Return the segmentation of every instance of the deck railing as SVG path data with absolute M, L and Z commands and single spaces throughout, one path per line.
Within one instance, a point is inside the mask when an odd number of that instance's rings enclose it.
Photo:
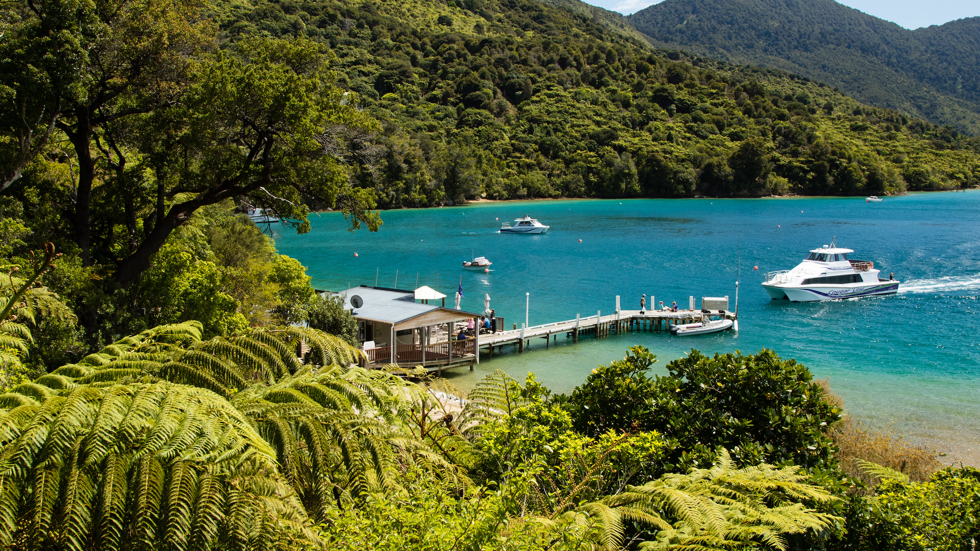
M 464 340 L 456 340 L 432 344 L 425 346 L 425 363 L 444 363 L 449 360 L 451 346 L 452 358 L 475 354 L 475 339 L 468 338 Z M 417 344 L 397 344 L 397 363 L 423 364 L 422 346 Z M 391 346 L 382 346 L 364 350 L 371 364 L 384 364 L 393 363 L 391 356 Z

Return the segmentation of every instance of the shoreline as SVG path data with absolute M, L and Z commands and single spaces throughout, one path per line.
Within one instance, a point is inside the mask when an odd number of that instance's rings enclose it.
M 425 207 L 397 207 L 372 209 L 380 212 L 399 211 L 417 211 L 439 209 L 446 209 L 479 205 L 532 202 L 594 201 L 605 201 L 614 202 L 652 200 L 665 200 L 669 201 L 698 200 L 724 201 L 733 200 L 797 200 L 820 199 L 863 199 L 864 195 L 846 196 L 769 195 L 757 197 L 711 197 L 707 196 L 693 197 L 638 197 L 616 198 L 576 197 L 552 197 L 508 199 L 495 199 L 480 197 L 457 204 Z M 980 187 L 975 188 L 947 190 L 933 190 L 909 191 L 901 194 L 880 196 L 886 199 L 893 199 L 915 195 L 926 195 L 948 193 L 957 193 L 980 192 Z M 313 214 L 341 213 L 337 210 L 327 209 L 323 210 L 309 211 Z

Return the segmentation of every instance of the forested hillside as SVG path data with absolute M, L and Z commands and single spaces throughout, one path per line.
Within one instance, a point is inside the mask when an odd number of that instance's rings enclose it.
M 893 109 L 975 135 L 980 131 L 980 16 L 911 31 L 829 0 L 668 0 L 630 15 L 627 20 L 659 46 L 680 49 L 734 63 L 781 69 L 838 87 L 845 93 L 872 105 Z
M 378 137 L 365 140 L 356 160 L 358 185 L 376 190 L 381 207 L 420 206 L 456 202 L 482 195 L 498 199 L 565 196 L 754 196 L 772 194 L 867 194 L 972 186 L 978 179 L 977 143 L 952 132 L 892 111 L 867 107 L 824 86 L 781 73 L 721 65 L 702 59 L 655 51 L 613 29 L 600 18 L 527 0 L 468 0 L 461 4 L 423 1 L 349 4 L 323 0 L 243 3 L 225 7 L 219 21 L 231 41 L 257 33 L 309 36 L 335 51 L 340 85 L 358 93 L 361 106 L 384 125 Z

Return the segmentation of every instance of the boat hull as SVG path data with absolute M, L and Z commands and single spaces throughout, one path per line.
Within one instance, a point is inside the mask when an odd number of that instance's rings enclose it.
M 722 320 L 715 320 L 707 322 L 701 322 L 672 326 L 670 329 L 671 334 L 678 336 L 692 336 L 717 333 L 731 329 L 735 323 L 732 320 L 724 319 Z
M 784 291 L 781 287 L 774 285 L 770 285 L 762 284 L 763 288 L 769 293 L 770 297 L 774 300 L 787 299 L 786 293 Z
M 896 294 L 900 285 L 898 281 L 891 280 L 877 284 L 858 284 L 851 286 L 821 286 L 795 287 L 764 286 L 773 299 L 785 298 L 793 302 L 807 302 L 848 299 L 880 295 Z
M 524 228 L 513 227 L 509 228 L 501 228 L 500 233 L 528 234 L 542 234 L 547 232 L 549 228 L 547 227 L 536 227 Z

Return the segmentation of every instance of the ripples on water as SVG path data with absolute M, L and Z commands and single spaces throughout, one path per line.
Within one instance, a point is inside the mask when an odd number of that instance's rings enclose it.
M 735 296 L 735 280 L 740 278 L 739 301 L 740 333 L 686 339 L 662 334 L 632 334 L 568 345 L 562 339 L 546 353 L 543 340 L 532 341 L 532 351 L 521 355 L 506 351 L 469 372 L 454 373 L 452 381 L 464 391 L 493 369 L 502 369 L 521 380 L 529 370 L 554 392 L 569 392 L 596 366 L 623 356 L 628 346 L 641 343 L 660 357 L 659 368 L 695 347 L 707 353 L 754 352 L 765 347 L 806 364 L 817 378 L 829 378 L 834 391 L 842 395 L 850 413 L 877 427 L 890 427 L 926 444 L 934 444 L 970 459 L 980 455 L 980 352 L 977 341 L 980 276 L 980 192 L 911 195 L 869 205 L 860 199 L 834 199 L 563 201 L 482 204 L 444 209 L 386 211 L 380 233 L 347 232 L 342 217 L 334 212 L 312 219 L 313 230 L 305 235 L 283 234 L 276 239 L 280 251 L 302 261 L 317 287 L 335 290 L 363 284 L 409 289 L 426 284 L 451 296 L 461 282 L 464 289 L 463 309 L 482 312 L 484 294 L 507 324 L 523 322 L 529 292 L 531 325 L 614 311 L 616 294 L 625 309 L 638 308 L 640 294 L 686 307 L 689 296 Z M 760 285 L 765 272 L 795 267 L 808 250 L 828 243 L 836 237 L 837 245 L 855 250 L 853 258 L 873 260 L 884 276 L 891 272 L 903 282 L 899 295 L 856 300 L 800 304 L 770 300 Z M 532 236 L 498 234 L 499 225 L 526 214 L 552 226 L 549 234 Z M 490 273 L 462 271 L 459 264 L 475 255 L 485 256 L 494 262 Z

